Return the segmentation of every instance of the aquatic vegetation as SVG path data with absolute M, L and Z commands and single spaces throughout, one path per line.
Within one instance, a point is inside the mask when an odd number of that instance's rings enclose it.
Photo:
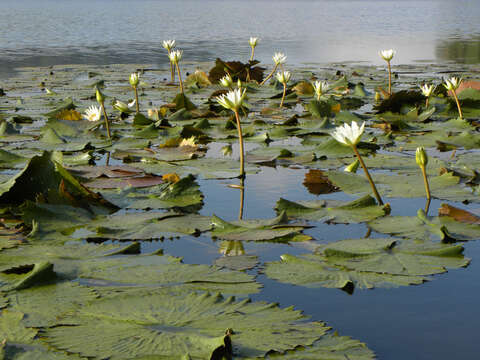
M 175 79 L 175 71 L 174 67 L 175 65 L 170 58 L 170 55 L 172 51 L 176 46 L 176 41 L 174 40 L 165 40 L 162 42 L 162 46 L 167 50 L 170 63 L 171 82 L 173 83 Z
M 172 50 L 169 54 L 169 58 L 171 62 L 175 65 L 177 72 L 179 80 L 180 91 L 183 95 L 184 91 L 179 64 L 180 59 L 181 60 L 183 53 L 183 51 L 179 50 Z
M 109 139 L 111 139 L 110 126 L 109 121 L 105 107 L 105 96 L 101 91 L 100 89 L 96 88 L 96 99 L 99 104 L 100 104 L 103 114 L 105 123 L 105 127 L 107 131 L 107 135 Z
M 383 50 L 379 52 L 379 55 L 387 62 L 388 72 L 388 94 L 392 96 L 392 86 L 391 61 L 393 57 L 395 54 L 395 50 L 391 49 L 387 50 Z
M 310 359 L 327 358 L 372 359 L 376 356 L 363 342 L 335 334 L 324 322 L 311 321 L 288 305 L 300 305 L 280 296 L 281 307 L 271 302 L 251 301 L 248 296 L 262 296 L 265 278 L 289 284 L 302 296 L 301 287 L 319 288 L 311 296 L 340 289 L 352 295 L 355 290 L 412 286 L 447 277 L 446 271 L 468 267 L 468 241 L 480 240 L 479 199 L 479 116 L 480 92 L 469 79 L 455 91 L 465 117 L 459 120 L 451 90 L 430 86 L 446 71 L 461 72 L 460 66 L 432 66 L 429 74 L 422 75 L 422 66 L 398 66 L 397 91 L 375 104 L 375 92 L 382 83 L 382 71 L 372 66 L 348 64 L 312 65 L 283 71 L 285 56 L 278 52 L 273 59 L 282 79 L 262 85 L 264 68 L 256 60 L 249 62 L 216 60 L 215 64 L 185 64 L 183 94 L 165 78 L 172 69 L 120 65 L 100 67 L 76 66 L 19 69 L 18 76 L 4 81 L 5 94 L 0 105 L 0 212 L 0 339 L 5 339 L 0 348 L 9 357 L 61 359 L 99 358 L 259 358 Z M 400 209 L 402 202 L 423 205 L 426 191 L 434 206 L 442 198 L 437 214 Z M 109 115 L 106 134 L 100 121 L 106 102 L 116 110 Z M 131 111 L 140 95 L 151 109 Z M 359 165 L 375 179 L 376 196 L 369 178 L 355 172 Z M 45 77 L 51 95 L 36 87 Z M 133 86 L 140 87 L 133 103 L 127 104 Z M 100 107 L 91 106 L 94 87 Z M 381 198 L 393 203 L 393 215 Z M 134 74 L 129 85 L 124 74 Z
M 457 106 L 458 112 L 460 118 L 463 119 L 463 115 L 461 107 L 457 96 L 456 91 L 459 87 L 462 81 L 463 80 L 456 77 L 452 77 L 448 79 L 445 79 L 444 87 L 450 92 L 451 92 L 455 100 Z
M 365 164 L 358 150 L 357 146 L 360 141 L 364 131 L 365 126 L 365 122 L 359 127 L 355 121 L 352 121 L 351 126 L 345 123 L 343 126 L 337 127 L 333 133 L 331 134 L 334 139 L 343 144 L 351 147 L 358 159 L 372 188 L 372 190 L 379 204 L 383 206 L 383 202 L 380 196 Z
M 282 53 L 277 52 L 273 55 L 272 60 L 274 61 L 275 65 L 271 72 L 269 74 L 260 84 L 261 85 L 265 84 L 275 73 L 277 71 L 278 67 L 283 65 L 286 61 L 287 57 L 286 55 Z
M 255 48 L 257 45 L 259 41 L 259 38 L 257 37 L 250 37 L 249 42 L 250 48 L 251 46 L 251 54 L 250 61 L 253 61 L 254 59 L 254 54 Z

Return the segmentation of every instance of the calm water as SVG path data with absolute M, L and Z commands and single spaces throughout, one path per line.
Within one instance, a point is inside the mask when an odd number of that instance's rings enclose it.
M 273 51 L 285 51 L 291 64 L 306 62 L 360 61 L 379 62 L 378 49 L 396 48 L 395 63 L 409 63 L 418 61 L 437 62 L 449 61 L 480 63 L 480 29 L 477 22 L 480 17 L 480 3 L 476 0 L 437 1 L 425 0 L 408 1 L 372 0 L 259 0 L 1 0 L 0 5 L 0 71 L 5 76 L 14 66 L 77 63 L 105 64 L 112 63 L 139 63 L 166 64 L 165 52 L 161 47 L 161 40 L 175 38 L 184 51 L 185 60 L 210 61 L 217 57 L 247 59 L 249 55 L 248 37 L 259 36 L 262 40 L 256 51 L 258 59 L 270 62 Z
M 15 67 L 72 63 L 106 64 L 113 63 L 150 63 L 160 66 L 167 66 L 165 52 L 161 46 L 161 40 L 174 38 L 184 51 L 185 60 L 212 61 L 217 57 L 248 60 L 249 54 L 248 38 L 255 35 L 262 39 L 255 53 L 260 60 L 270 62 L 273 51 L 285 51 L 289 64 L 359 61 L 379 63 L 378 49 L 396 48 L 395 63 L 434 62 L 480 63 L 480 2 L 473 0 L 420 1 L 350 0 L 287 1 L 217 0 L 1 0 L 0 6 L 0 77 L 8 76 Z M 480 242 L 466 244 L 466 255 L 474 259 L 469 268 L 453 271 L 423 285 L 389 290 L 358 291 L 353 295 L 331 289 L 305 289 L 270 281 L 260 274 L 258 280 L 265 285 L 264 291 L 252 298 L 278 302 L 284 307 L 293 304 L 318 320 L 325 320 L 342 334 L 364 341 L 383 359 L 478 359 L 478 335 L 480 331 L 480 312 L 477 307 L 480 294 L 479 272 Z M 302 185 L 305 170 L 265 168 L 261 174 L 248 176 L 246 189 L 245 218 L 272 217 L 274 204 L 281 197 L 297 200 L 313 198 Z M 227 219 L 236 219 L 240 193 L 220 182 L 200 181 L 206 204 L 201 213 L 205 215 L 218 214 Z M 218 255 L 218 245 L 208 237 L 188 238 L 161 244 L 170 254 L 184 257 L 186 262 L 211 263 Z M 330 241 L 361 235 L 367 230 L 363 224 L 350 226 L 319 224 L 306 232 L 320 241 Z M 278 260 L 280 254 L 287 252 L 294 254 L 306 252 L 301 246 L 246 244 L 247 252 L 259 255 L 262 261 Z M 391 201 L 394 215 L 414 215 L 424 200 L 395 199 Z M 440 205 L 439 200 L 431 204 L 432 215 Z M 159 245 L 154 243 L 146 243 L 144 250 Z M 271 179 L 282 179 L 273 184 Z

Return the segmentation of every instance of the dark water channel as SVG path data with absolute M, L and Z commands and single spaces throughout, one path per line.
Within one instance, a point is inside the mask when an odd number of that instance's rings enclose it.
M 228 59 L 249 57 L 248 38 L 255 35 L 261 38 L 256 57 L 270 63 L 273 51 L 285 51 L 290 65 L 344 61 L 379 63 L 378 49 L 395 48 L 398 55 L 395 59 L 396 63 L 434 62 L 480 63 L 480 2 L 464 0 L 452 1 L 313 0 L 295 1 L 179 0 L 107 0 L 63 1 L 3 0 L 0 5 L 0 77 L 9 77 L 17 66 L 40 66 L 71 63 L 103 64 L 120 63 L 149 63 L 161 67 L 167 67 L 167 59 L 161 46 L 161 40 L 173 38 L 180 44 L 186 61 L 213 61 L 218 55 Z M 433 281 L 420 286 L 356 291 L 352 296 L 340 290 L 322 288 L 310 289 L 283 284 L 268 279 L 257 268 L 259 282 L 264 285 L 262 292 L 251 297 L 255 300 L 278 302 L 283 306 L 294 305 L 316 320 L 324 320 L 342 335 L 348 335 L 365 342 L 382 359 L 396 360 L 415 359 L 478 359 L 480 350 L 477 340 L 480 332 L 480 241 L 465 244 L 466 256 L 473 259 L 469 267 L 434 277 Z M 248 175 L 246 181 L 244 218 L 269 218 L 275 216 L 274 205 L 280 197 L 297 200 L 331 197 L 339 198 L 338 194 L 320 197 L 310 194 L 302 184 L 307 169 L 274 168 L 264 167 L 259 174 Z M 186 263 L 212 263 L 219 255 L 219 244 L 209 237 L 201 236 L 143 244 L 143 250 L 148 251 L 163 247 L 167 253 L 183 257 Z M 203 215 L 217 214 L 227 221 L 237 219 L 239 206 L 240 191 L 226 186 L 233 181 L 200 180 L 201 189 L 205 197 L 205 204 L 201 211 Z M 367 231 L 366 225 L 333 225 L 314 223 L 315 227 L 304 232 L 322 243 L 348 238 L 362 237 Z M 303 243 L 293 245 L 246 243 L 246 253 L 258 255 L 261 262 L 277 260 L 282 253 L 301 254 L 312 250 Z M 418 209 L 424 207 L 424 199 L 389 199 L 393 215 L 415 215 Z M 441 202 L 434 199 L 430 207 L 430 214 L 435 216 Z M 465 208 L 462 204 L 450 204 Z

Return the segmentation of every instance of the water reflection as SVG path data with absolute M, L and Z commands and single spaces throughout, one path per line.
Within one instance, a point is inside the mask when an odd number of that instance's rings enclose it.
M 480 63 L 480 36 L 476 36 L 470 39 L 449 39 L 437 41 L 435 52 L 436 58 L 440 61 L 449 61 L 467 64 L 476 64 Z

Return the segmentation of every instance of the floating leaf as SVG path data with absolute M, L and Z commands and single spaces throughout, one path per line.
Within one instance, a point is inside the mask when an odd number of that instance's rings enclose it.
M 138 296 L 122 296 L 96 301 L 80 309 L 77 314 L 63 320 L 63 325 L 47 329 L 43 334 L 51 346 L 89 357 L 127 359 L 150 355 L 178 358 L 188 353 L 192 359 L 209 359 L 213 351 L 223 344 L 223 334 L 225 329 L 232 328 L 234 332 L 232 339 L 235 359 L 242 359 L 262 357 L 271 350 L 282 352 L 300 345 L 310 345 L 329 329 L 321 323 L 305 323 L 301 314 L 291 308 L 281 309 L 273 304 L 244 301 L 238 302 L 231 298 L 225 299 L 218 295 L 203 294 L 199 295 L 193 293 L 176 295 L 171 292 L 164 291 Z

